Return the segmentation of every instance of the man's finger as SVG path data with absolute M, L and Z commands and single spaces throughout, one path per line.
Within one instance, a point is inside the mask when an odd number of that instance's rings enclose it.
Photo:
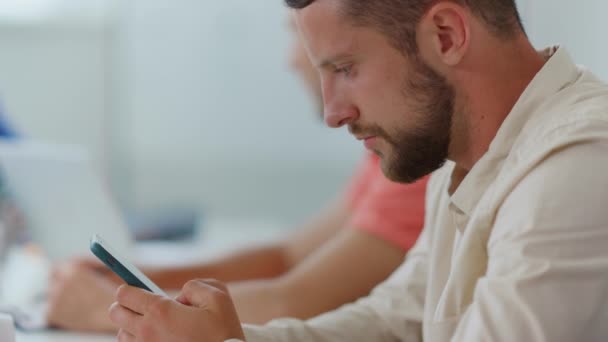
M 109 316 L 111 321 L 119 328 L 132 335 L 133 335 L 136 330 L 138 325 L 143 318 L 144 317 L 120 305 L 120 304 L 116 302 L 111 305 L 109 312 Z
M 182 304 L 200 307 L 214 303 L 215 299 L 218 295 L 227 295 L 226 287 L 221 282 L 214 280 L 191 280 L 184 285 L 180 294 L 176 300 Z
M 214 279 L 200 279 L 202 280 L 198 280 L 209 286 L 210 286 L 220 291 L 221 292 L 227 293 L 228 291 L 227 286 L 222 282 L 218 280 Z
M 145 314 L 150 305 L 156 301 L 161 297 L 145 290 L 130 286 L 126 285 L 121 285 L 118 289 L 116 296 L 117 302 L 121 305 L 129 309 L 134 312 L 141 314 Z
M 136 337 L 128 332 L 124 330 L 120 329 L 118 333 L 117 338 L 118 342 L 136 342 Z

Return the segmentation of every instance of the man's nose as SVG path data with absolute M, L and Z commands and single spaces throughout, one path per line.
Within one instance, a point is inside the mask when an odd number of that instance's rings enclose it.
M 326 101 L 324 105 L 324 119 L 327 126 L 334 128 L 338 128 L 347 125 L 356 121 L 359 117 L 359 113 L 356 107 L 351 105 L 346 104 L 342 104 L 338 102 L 331 103 Z

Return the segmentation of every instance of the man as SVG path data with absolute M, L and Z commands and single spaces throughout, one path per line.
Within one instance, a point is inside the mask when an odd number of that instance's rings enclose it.
M 538 53 L 524 35 L 514 0 L 286 0 L 297 12 L 297 20 L 313 63 L 318 66 L 322 78 L 326 121 L 331 127 L 348 126 L 350 131 L 381 157 L 383 171 L 394 180 L 412 181 L 438 168 L 428 184 L 425 229 L 397 272 L 364 300 L 307 321 L 279 320 L 264 327 L 241 327 L 225 288 L 216 282 L 190 281 L 175 302 L 129 287 L 121 287 L 109 315 L 120 328 L 119 341 L 216 341 L 247 338 L 247 342 L 311 341 L 605 341 L 608 334 L 608 172 L 608 88 L 588 71 L 575 65 L 563 46 Z
M 189 268 L 156 271 L 148 270 L 149 275 L 160 287 L 180 289 L 188 280 L 199 277 L 214 277 L 228 282 L 241 320 L 252 323 L 262 323 L 276 317 L 289 317 L 308 318 L 333 309 L 368 294 L 373 287 L 388 277 L 402 262 L 406 251 L 414 244 L 423 225 L 426 178 L 409 186 L 388 181 L 381 171 L 378 158 L 370 154 L 361 166 L 344 194 L 315 220 L 307 224 L 294 235 L 279 243 L 242 250 L 214 262 Z M 107 309 L 114 299 L 116 284 L 88 267 L 69 265 L 55 270 L 52 283 L 48 318 L 52 325 L 67 329 L 86 331 L 116 331 L 107 314 Z M 319 80 L 316 71 L 310 64 L 300 40 L 295 38 L 291 55 L 291 64 L 305 81 L 314 95 L 320 94 Z

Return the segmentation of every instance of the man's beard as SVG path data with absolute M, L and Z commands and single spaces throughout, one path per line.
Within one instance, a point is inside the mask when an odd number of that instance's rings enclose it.
M 417 57 L 412 64 L 413 75 L 403 83 L 403 94 L 410 106 L 409 111 L 416 114 L 418 121 L 413 129 L 401 130 L 397 127 L 392 135 L 388 134 L 385 130 L 377 126 L 363 128 L 352 124 L 351 131 L 355 133 L 360 132 L 369 133 L 384 139 L 391 146 L 392 152 L 385 155 L 379 151 L 375 151 L 381 158 L 381 166 L 386 177 L 396 182 L 411 183 L 442 167 L 447 159 L 451 140 L 450 135 L 455 107 L 455 91 L 445 78 L 437 73 Z

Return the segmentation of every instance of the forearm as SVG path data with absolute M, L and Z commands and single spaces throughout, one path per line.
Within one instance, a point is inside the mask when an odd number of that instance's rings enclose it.
M 403 251 L 383 240 L 355 229 L 346 229 L 302 262 L 281 276 L 272 279 L 234 284 L 230 289 L 242 321 L 249 323 L 264 323 L 275 318 L 286 317 L 307 319 L 337 308 L 368 294 L 377 285 L 387 278 L 404 260 Z M 365 256 L 360 251 L 366 251 Z
M 283 319 L 275 320 L 264 326 L 244 325 L 244 331 L 247 342 L 325 342 L 329 341 L 344 342 L 366 342 L 370 341 L 391 342 L 398 340 L 406 342 L 421 342 L 421 323 L 416 321 L 406 321 L 392 322 L 379 315 L 373 304 L 364 301 L 345 306 L 335 311 L 327 313 L 306 321 L 294 319 Z M 399 329 L 399 336 L 396 335 L 394 329 Z M 390 326 L 394 324 L 398 322 L 398 326 Z
M 370 234 L 357 229 L 348 227 L 328 242 L 315 253 L 289 272 L 282 276 L 279 282 L 285 308 L 284 314 L 289 317 L 304 319 L 310 318 L 334 309 L 368 295 L 376 286 L 388 278 L 402 263 L 405 257 L 403 250 L 389 242 Z
M 422 323 L 427 263 L 425 251 L 420 250 L 409 253 L 408 260 L 389 279 L 374 290 L 371 295 L 352 304 L 346 305 L 334 311 L 316 317 L 306 321 L 290 319 L 275 320 L 264 326 L 256 326 L 244 325 L 244 331 L 248 342 L 309 342 L 346 341 L 351 342 L 388 341 L 420 342 L 422 338 Z
M 229 289 L 238 313 L 241 322 L 248 324 L 265 324 L 272 320 L 286 317 L 300 319 L 308 319 L 333 309 L 351 300 L 343 300 L 342 295 L 332 290 L 327 291 L 322 287 L 313 286 L 309 290 L 305 284 L 292 284 L 288 279 L 276 278 L 278 279 L 256 280 L 229 284 Z M 350 288 L 345 287 L 343 283 L 337 283 L 339 287 L 346 290 L 348 296 L 353 300 L 367 293 L 363 291 L 353 294 Z M 328 286 L 327 281 L 321 281 L 322 285 Z M 337 299 L 331 298 L 332 293 Z
M 263 324 L 273 319 L 287 316 L 287 299 L 279 279 L 266 279 L 264 280 L 256 280 L 230 284 L 228 287 L 241 322 L 251 324 Z
M 272 278 L 283 274 L 287 269 L 285 258 L 285 254 L 281 243 L 276 243 L 243 250 L 241 251 L 232 253 L 203 264 L 167 269 L 149 269 L 144 271 L 148 276 L 162 288 L 171 289 L 180 289 L 187 281 L 198 278 L 210 278 L 217 279 L 223 282 L 233 282 L 257 279 Z
M 170 269 L 156 270 L 144 270 L 147 275 L 161 287 L 169 289 L 179 289 L 189 280 L 197 278 L 212 278 L 227 282 L 235 282 L 258 279 L 267 279 L 279 276 L 295 265 L 299 263 L 342 229 L 349 215 L 349 210 L 342 201 L 337 201 L 319 216 L 306 224 L 293 235 L 284 241 L 250 248 L 238 251 L 204 264 Z

